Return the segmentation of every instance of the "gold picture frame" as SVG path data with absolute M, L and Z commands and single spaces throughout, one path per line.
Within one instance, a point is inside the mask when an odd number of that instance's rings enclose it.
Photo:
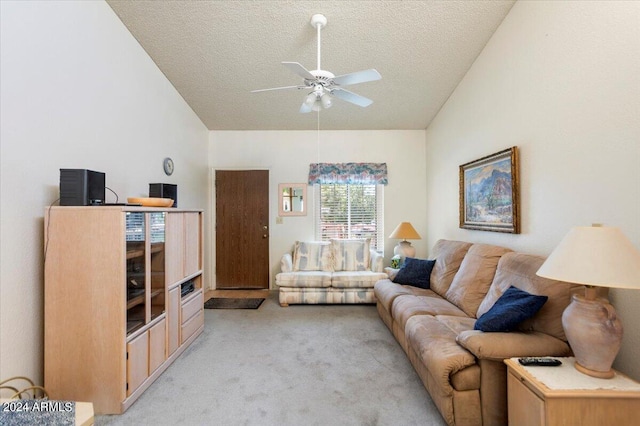
M 459 202 L 460 228 L 487 231 L 520 234 L 519 205 L 519 178 L 518 155 L 517 146 L 509 148 L 459 166 L 459 183 L 460 187 Z

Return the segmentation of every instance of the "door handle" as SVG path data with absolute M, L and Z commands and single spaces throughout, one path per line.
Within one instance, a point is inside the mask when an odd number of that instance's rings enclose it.
M 263 236 L 263 239 L 266 239 L 268 236 L 268 234 L 263 234 L 262 238 Z
M 265 232 L 268 228 L 268 226 L 267 225 L 263 225 L 263 230 L 265 230 Z

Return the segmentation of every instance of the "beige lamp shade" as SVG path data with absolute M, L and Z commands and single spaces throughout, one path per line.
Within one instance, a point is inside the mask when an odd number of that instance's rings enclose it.
M 606 287 L 640 289 L 640 253 L 618 228 L 612 227 L 594 226 L 590 227 L 573 227 L 547 259 L 537 272 L 539 276 L 561 281 L 593 286 Z
M 420 235 L 417 232 L 413 226 L 408 222 L 401 222 L 394 230 L 388 238 L 395 239 L 401 239 L 405 240 L 410 239 L 421 239 Z
M 594 226 L 572 228 L 536 273 L 540 276 L 561 281 L 586 285 L 584 296 L 574 293 L 571 302 L 563 313 L 562 322 L 568 341 L 575 355 L 575 368 L 585 374 L 600 378 L 612 378 L 615 374 L 611 367 L 621 346 L 623 327 L 613 306 L 605 298 L 598 298 L 594 287 L 610 287 L 634 289 L 640 289 L 640 253 L 626 237 L 617 228 Z

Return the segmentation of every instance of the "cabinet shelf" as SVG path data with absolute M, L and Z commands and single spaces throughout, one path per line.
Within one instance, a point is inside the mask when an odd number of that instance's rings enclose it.
M 127 300 L 127 310 L 131 309 L 145 302 L 145 296 L 144 291 L 143 293 L 139 295 Z M 164 289 L 152 289 L 150 296 L 152 298 L 156 297 L 164 291 Z
M 128 260 L 137 258 L 145 256 L 144 255 L 144 249 L 136 249 L 134 250 L 130 250 L 126 252 L 126 259 Z

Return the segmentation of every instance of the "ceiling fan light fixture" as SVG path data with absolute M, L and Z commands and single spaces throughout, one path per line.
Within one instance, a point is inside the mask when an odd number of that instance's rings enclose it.
M 309 93 L 305 99 L 304 103 L 307 107 L 312 108 L 315 104 L 317 100 L 317 96 L 315 92 L 311 92 L 313 93 Z
M 320 98 L 321 103 L 323 108 L 326 109 L 330 108 L 332 106 L 332 102 L 331 98 L 328 94 L 324 93 Z

